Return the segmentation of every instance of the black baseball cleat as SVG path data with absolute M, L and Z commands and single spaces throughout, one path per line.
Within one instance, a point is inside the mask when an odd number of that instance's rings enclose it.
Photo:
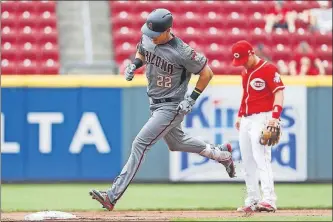
M 94 199 L 98 201 L 98 202 L 102 204 L 102 207 L 110 211 L 112 211 L 114 207 L 114 204 L 111 203 L 107 194 L 105 191 L 100 191 L 92 189 L 89 193 L 93 200 Z

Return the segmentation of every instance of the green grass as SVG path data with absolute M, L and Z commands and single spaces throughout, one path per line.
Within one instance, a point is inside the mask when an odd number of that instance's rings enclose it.
M 116 206 L 116 210 L 221 210 L 234 209 L 242 204 L 245 193 L 245 185 L 241 184 L 194 184 L 190 185 L 180 184 L 132 184 L 128 189 Z M 3 184 L 1 194 L 1 207 L 4 212 L 17 211 L 31 211 L 54 210 L 79 211 L 96 210 L 102 210 L 98 202 L 92 200 L 88 194 L 89 190 L 93 188 L 102 190 L 108 188 L 108 185 L 102 184 L 7 184 Z M 332 184 L 277 184 L 276 189 L 278 197 L 278 205 L 279 209 L 286 208 L 298 209 L 313 208 L 332 208 Z
M 219 218 L 199 219 L 190 218 L 182 219 L 175 219 L 171 221 L 332 221 L 332 216 L 278 216 L 280 217 L 272 216 L 265 216 L 261 217 L 255 216 L 257 217 L 249 217 L 223 218 Z

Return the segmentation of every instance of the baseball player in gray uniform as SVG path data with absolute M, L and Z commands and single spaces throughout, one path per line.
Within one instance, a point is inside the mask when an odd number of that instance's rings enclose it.
M 108 210 L 112 211 L 116 203 L 121 197 L 135 176 L 146 153 L 157 141 L 163 138 L 171 151 L 178 151 L 196 153 L 202 156 L 215 160 L 220 163 L 225 167 L 229 177 L 235 177 L 235 169 L 231 153 L 232 150 L 230 144 L 220 145 L 212 145 L 188 135 L 183 132 L 181 125 L 185 115 L 190 112 L 196 100 L 209 83 L 213 76 L 211 69 L 207 64 L 207 60 L 205 56 L 198 53 L 180 39 L 172 34 L 171 31 L 173 20 L 172 14 L 167 9 L 156 9 L 148 15 L 146 22 L 141 29 L 143 33 L 142 37 L 137 47 L 136 57 L 131 65 L 126 68 L 125 73 L 126 80 L 131 81 L 134 76 L 134 71 L 145 64 L 146 66 L 146 76 L 148 80 L 147 92 L 150 102 L 151 117 L 138 134 L 132 144 L 132 151 L 126 164 L 110 189 L 106 191 L 90 190 L 90 196 L 99 202 Z M 190 96 L 186 97 L 185 96 L 192 73 L 200 75 L 195 88 Z

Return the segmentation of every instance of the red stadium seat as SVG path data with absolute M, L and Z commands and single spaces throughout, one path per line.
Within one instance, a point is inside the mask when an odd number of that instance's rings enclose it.
M 260 12 L 258 13 L 264 14 L 268 13 L 269 10 L 274 7 L 274 2 L 272 1 L 262 1 L 258 0 L 260 1 L 252 1 L 246 2 L 245 14 L 252 15 L 256 12 Z M 245 2 L 246 1 L 242 2 L 245 3 Z
M 195 28 L 189 27 L 185 29 L 186 30 L 180 33 L 181 38 L 185 43 L 194 42 L 197 44 L 202 44 L 204 41 L 204 39 L 200 32 L 202 30 Z
M 202 23 L 201 18 L 200 16 L 192 12 L 186 12 L 184 15 L 180 16 L 180 18 L 174 22 L 177 23 L 176 27 L 180 28 L 185 29 L 188 27 L 199 28 L 201 28 Z
M 212 11 L 202 14 L 202 18 L 203 27 L 214 27 L 218 29 L 221 29 L 225 27 L 225 23 L 226 19 L 225 16 L 218 14 L 215 12 Z
M 200 6 L 197 1 L 177 1 L 174 3 L 178 6 L 175 9 L 177 13 L 192 12 L 200 12 Z
M 264 31 L 265 30 L 258 28 L 256 28 L 249 33 L 250 38 L 250 42 L 253 44 L 260 44 L 269 45 L 270 43 L 270 35 Z
M 309 45 L 313 45 L 314 43 L 314 39 L 311 33 L 301 28 L 299 28 L 295 33 L 291 33 L 290 32 L 289 37 L 291 40 L 292 45 L 295 46 L 302 41 L 304 41 L 308 43 Z
M 46 75 L 55 75 L 59 74 L 60 64 L 58 62 L 51 59 L 47 59 L 47 60 L 42 61 L 38 68 L 40 69 L 40 72 Z
M 127 27 L 133 29 L 141 29 L 141 27 L 144 23 L 145 22 L 145 18 L 141 18 L 143 17 L 139 14 L 131 14 L 131 15 L 126 12 L 122 12 L 118 14 L 113 16 L 112 16 L 110 20 L 112 25 L 112 29 L 115 30 L 119 29 L 123 27 Z
M 223 4 L 222 5 L 221 1 L 202 1 L 200 7 L 197 8 L 199 8 L 202 14 L 206 14 L 210 12 L 214 12 L 220 15 L 221 14 L 223 13 L 224 9 L 222 6 Z M 223 22 L 222 20 L 221 22 Z
M 16 43 L 17 37 L 17 30 L 15 28 L 11 28 L 7 26 L 3 26 L 2 28 L 1 37 L 1 41 L 4 42 Z
M 48 42 L 42 46 L 41 46 L 40 50 L 41 54 L 40 58 L 44 60 L 51 59 L 55 61 L 59 61 L 59 50 L 58 45 L 53 44 L 50 42 Z
M 12 12 L 5 11 L 1 13 L 1 26 L 4 27 L 6 26 L 11 27 L 15 27 L 17 23 L 17 18 L 15 13 L 13 12 Z
M 55 13 L 56 11 L 56 1 L 36 1 L 36 11 L 41 12 L 47 11 L 51 13 Z
M 325 33 L 317 32 L 313 35 L 313 37 L 315 40 L 315 41 L 316 46 L 319 46 L 323 44 L 330 45 L 332 45 L 332 32 Z
M 114 45 L 117 46 L 121 45 L 124 42 L 128 42 L 133 44 L 137 44 L 139 42 L 142 35 L 141 31 L 128 28 L 129 27 L 122 27 L 122 28 L 113 32 L 113 37 Z
M 291 59 L 292 53 L 291 49 L 287 46 L 281 45 L 283 44 L 278 44 L 277 46 L 272 49 L 272 60 L 275 62 L 279 61 L 277 60 L 282 60 L 289 61 Z
M 118 64 L 123 62 L 125 60 L 129 58 L 133 55 L 134 55 L 137 49 L 135 44 L 132 44 L 128 42 L 125 42 L 115 48 L 116 61 Z
M 245 11 L 244 2 L 240 1 L 221 1 L 222 7 L 225 13 L 229 13 L 228 14 L 232 12 L 244 13 Z
M 210 27 L 206 29 L 202 29 L 201 35 L 204 36 L 205 40 L 204 46 L 205 45 L 213 43 L 222 44 L 224 43 L 225 33 L 226 32 L 223 32 L 219 29 L 217 29 L 213 27 Z
M 325 68 L 325 73 L 328 75 L 332 75 L 332 71 L 333 73 L 332 68 L 332 62 L 329 62 L 327 66 Z
M 138 10 L 135 8 L 136 2 L 128 1 L 110 1 L 111 11 L 111 17 L 114 13 L 115 14 L 123 11 L 130 12 Z
M 42 29 L 39 30 L 39 34 L 38 39 L 40 44 L 44 44 L 50 42 L 53 44 L 57 44 L 58 42 L 58 34 L 57 29 L 52 28 L 52 27 L 47 26 Z
M 219 75 L 228 74 L 226 71 L 226 63 L 224 62 L 219 61 L 221 60 L 209 60 L 209 65 L 215 75 Z
M 210 60 L 219 60 L 219 61 L 223 60 L 223 53 L 225 50 L 224 46 L 223 45 L 215 44 L 217 43 L 213 43 L 206 47 L 205 52 L 206 57 Z
M 320 46 L 315 49 L 316 53 L 316 54 L 321 60 L 325 60 L 332 61 L 332 46 L 330 46 L 330 47 L 325 44 L 324 44 Z
M 279 44 L 284 44 L 282 45 L 290 46 L 291 42 L 290 38 L 289 33 L 287 30 L 279 29 L 279 28 L 277 29 L 271 33 L 271 40 L 272 46 Z
M 56 18 L 56 14 L 48 11 L 45 11 L 38 14 L 39 18 L 38 17 L 38 22 L 41 28 L 46 27 L 48 27 L 46 26 L 53 28 L 51 29 L 56 29 L 57 23 Z
M 23 59 L 25 60 L 20 60 L 18 61 L 17 70 L 18 73 L 21 74 L 25 75 L 36 74 L 40 73 L 40 70 L 38 65 L 36 61 L 35 60 Z
M 250 39 L 248 33 L 246 31 L 238 29 L 239 28 L 234 28 L 230 30 L 229 29 L 226 33 L 226 36 L 224 38 L 224 44 L 229 45 L 231 45 L 241 40 L 245 40 L 249 41 Z
M 177 13 L 178 10 L 179 12 L 179 2 L 171 1 L 158 1 L 154 2 L 155 9 L 156 8 L 164 8 L 168 10 L 173 14 Z M 183 12 L 186 10 L 182 11 Z
M 23 27 L 27 26 L 34 28 L 37 28 L 38 26 L 38 19 L 40 19 L 36 15 L 29 11 L 24 11 L 19 13 L 17 18 L 18 22 L 19 29 L 20 28 L 25 28 Z
M 262 14 L 258 12 L 256 12 L 253 14 L 248 18 L 246 19 L 250 20 L 248 22 L 248 27 L 251 29 L 259 28 L 264 29 L 266 23 Z
M 225 28 L 230 29 L 235 28 L 244 29 L 248 28 L 248 24 L 247 19 L 244 17 L 245 16 L 236 12 L 232 12 L 226 17 L 226 21 Z
M 233 64 L 229 64 L 225 66 L 225 73 L 228 75 L 239 75 L 241 74 L 243 69 L 245 68 L 241 67 L 236 67 L 231 65 Z
M 2 42 L 1 45 L 1 59 L 14 60 L 17 58 L 17 54 L 18 50 L 16 46 L 17 45 L 12 44 L 9 42 Z
M 39 58 L 40 52 L 40 48 L 38 44 L 31 44 L 30 42 L 26 42 L 26 43 L 19 45 L 18 49 L 19 49 L 17 53 L 18 55 L 18 59 L 23 61 L 26 59 L 32 60 L 33 61 L 37 61 Z
M 1 60 L 1 74 L 7 75 L 8 74 L 17 74 L 17 65 L 15 60 L 10 60 L 3 58 Z
M 17 1 L 1 1 L 1 13 L 3 13 L 5 11 L 12 12 L 16 12 L 19 4 L 21 4 Z

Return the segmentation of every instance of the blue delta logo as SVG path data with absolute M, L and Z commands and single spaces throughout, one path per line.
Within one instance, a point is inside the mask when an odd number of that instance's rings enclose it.
M 212 106 L 214 108 L 213 112 L 208 113 L 203 111 L 204 106 L 210 103 L 209 97 L 203 97 L 186 117 L 184 126 L 189 129 L 194 128 L 194 121 L 199 122 L 201 129 L 213 129 L 215 141 L 213 142 L 216 144 L 222 144 L 224 141 L 222 129 L 233 129 L 237 117 L 238 109 L 230 107 Z M 287 140 L 282 141 L 272 149 L 272 162 L 276 161 L 279 165 L 296 170 L 296 134 L 292 130 L 295 126 L 295 118 L 296 112 L 292 106 L 285 106 L 281 115 L 283 134 L 287 135 Z M 241 160 L 241 158 L 238 140 L 233 141 L 227 140 L 233 145 L 233 157 L 235 161 Z M 182 171 L 190 167 L 188 153 L 182 152 L 181 155 L 181 169 Z M 210 160 L 208 158 L 204 158 L 200 161 L 196 162 L 191 162 L 191 165 L 198 166 L 206 163 Z M 289 158 L 284 157 L 287 152 Z M 220 129 L 222 130 L 215 130 Z

